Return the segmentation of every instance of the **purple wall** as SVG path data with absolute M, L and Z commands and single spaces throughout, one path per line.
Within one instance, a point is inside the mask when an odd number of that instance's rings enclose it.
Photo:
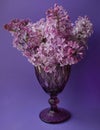
M 72 130 L 100 130 L 100 44 L 100 40 L 99 36 L 100 32 L 100 13 L 99 15 L 100 7 L 100 0 L 42 0 L 42 2 L 39 0 L 0 0 L 0 60 L 0 118 L 0 130 L 42 130 L 40 129 L 47 130 L 67 130 L 65 129 Z M 86 57 L 82 61 L 76 65 L 72 66 L 72 71 L 69 82 L 63 92 L 59 95 L 60 101 L 61 101 L 59 105 L 69 110 L 72 114 L 72 118 L 67 122 L 57 125 L 52 125 L 44 123 L 39 119 L 38 114 L 44 108 L 49 106 L 47 101 L 49 97 L 41 88 L 38 83 L 35 76 L 33 66 L 28 62 L 26 58 L 22 56 L 20 52 L 19 52 L 11 46 L 12 41 L 12 37 L 8 32 L 3 29 L 3 25 L 9 21 L 14 18 L 30 18 L 34 22 L 45 16 L 45 11 L 55 3 L 57 3 L 63 6 L 69 13 L 73 22 L 79 15 L 84 16 L 85 14 L 89 16 L 94 25 L 94 33 L 88 42 L 89 46 Z

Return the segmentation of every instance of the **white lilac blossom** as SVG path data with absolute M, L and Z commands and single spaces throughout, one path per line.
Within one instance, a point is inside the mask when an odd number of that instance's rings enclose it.
M 38 66 L 43 68 L 45 72 L 47 72 L 51 73 L 55 71 L 56 66 L 60 65 L 61 66 L 70 65 L 78 63 L 84 56 L 84 53 L 86 49 L 87 44 L 86 42 L 87 40 L 91 35 L 93 33 L 92 24 L 88 18 L 89 17 L 80 17 L 76 20 L 75 24 L 72 23 L 67 12 L 63 8 L 62 6 L 59 6 L 55 3 L 54 8 L 50 8 L 46 13 L 46 19 L 41 19 L 35 23 L 33 23 L 29 20 L 21 20 L 17 19 L 13 20 L 8 24 L 5 25 L 5 29 L 9 31 L 12 35 L 14 38 L 13 42 L 13 46 L 22 52 L 23 55 L 27 57 L 29 62 L 33 64 L 34 66 Z
M 75 21 L 75 25 L 74 25 L 72 33 L 73 33 L 74 38 L 80 42 L 86 43 L 87 39 L 90 37 L 93 32 L 92 27 L 93 26 L 91 22 L 90 21 L 87 16 L 83 17 L 77 17 L 79 18 Z

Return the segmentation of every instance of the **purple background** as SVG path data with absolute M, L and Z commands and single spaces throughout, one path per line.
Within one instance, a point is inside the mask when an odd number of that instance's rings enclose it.
M 100 130 L 100 35 L 99 37 L 100 31 L 100 0 L 42 0 L 40 3 L 40 0 L 0 0 L 0 130 L 42 130 L 40 129 L 47 130 L 87 130 Z M 69 110 L 72 114 L 72 118 L 67 122 L 60 124 L 55 125 L 47 124 L 41 121 L 38 116 L 39 112 L 44 108 L 49 106 L 48 101 L 49 96 L 43 91 L 36 79 L 34 72 L 34 67 L 28 62 L 26 58 L 22 56 L 20 52 L 19 52 L 11 46 L 12 41 L 12 37 L 8 32 L 3 29 L 3 24 L 8 23 L 11 19 L 18 18 L 22 19 L 26 18 L 30 18 L 34 22 L 45 16 L 45 11 L 55 3 L 57 3 L 63 6 L 69 13 L 72 21 L 74 21 L 79 15 L 84 16 L 85 14 L 89 16 L 94 25 L 94 33 L 88 42 L 89 46 L 86 57 L 82 61 L 76 65 L 73 65 L 71 75 L 69 81 L 64 90 L 59 96 L 60 102 L 59 106 L 61 106 Z

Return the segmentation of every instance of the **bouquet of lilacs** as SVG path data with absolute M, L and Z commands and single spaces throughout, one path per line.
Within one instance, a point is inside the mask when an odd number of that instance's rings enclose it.
M 50 73 L 54 72 L 56 68 L 59 64 L 62 68 L 62 66 L 75 64 L 80 61 L 83 57 L 87 48 L 87 40 L 91 35 L 93 32 L 92 28 L 92 24 L 88 18 L 87 16 L 83 17 L 79 17 L 73 24 L 70 20 L 68 13 L 64 10 L 62 6 L 59 6 L 55 3 L 54 8 L 50 8 L 46 13 L 46 19 L 40 19 L 37 23 L 33 23 L 29 20 L 23 20 L 15 19 L 10 22 L 10 23 L 5 25 L 5 29 L 9 31 L 12 35 L 14 38 L 13 42 L 13 46 L 15 47 L 22 52 L 22 54 L 28 58 L 29 62 L 31 62 L 34 66 L 38 66 L 42 68 L 45 72 L 49 72 Z

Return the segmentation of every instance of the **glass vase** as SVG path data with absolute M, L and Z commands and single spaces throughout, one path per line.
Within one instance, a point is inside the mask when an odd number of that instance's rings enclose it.
M 35 73 L 38 80 L 41 86 L 46 93 L 50 95 L 50 99 L 48 101 L 50 105 L 50 108 L 47 108 L 41 111 L 39 116 L 41 120 L 47 123 L 58 123 L 63 122 L 69 119 L 71 115 L 70 114 L 68 111 L 63 108 L 61 108 L 57 107 L 58 102 L 59 104 L 59 99 L 57 97 L 58 94 L 62 92 L 69 78 L 71 67 L 72 66 L 67 65 L 62 67 L 58 65 L 56 68 L 55 72 L 49 73 L 45 72 L 41 67 L 35 67 Z

